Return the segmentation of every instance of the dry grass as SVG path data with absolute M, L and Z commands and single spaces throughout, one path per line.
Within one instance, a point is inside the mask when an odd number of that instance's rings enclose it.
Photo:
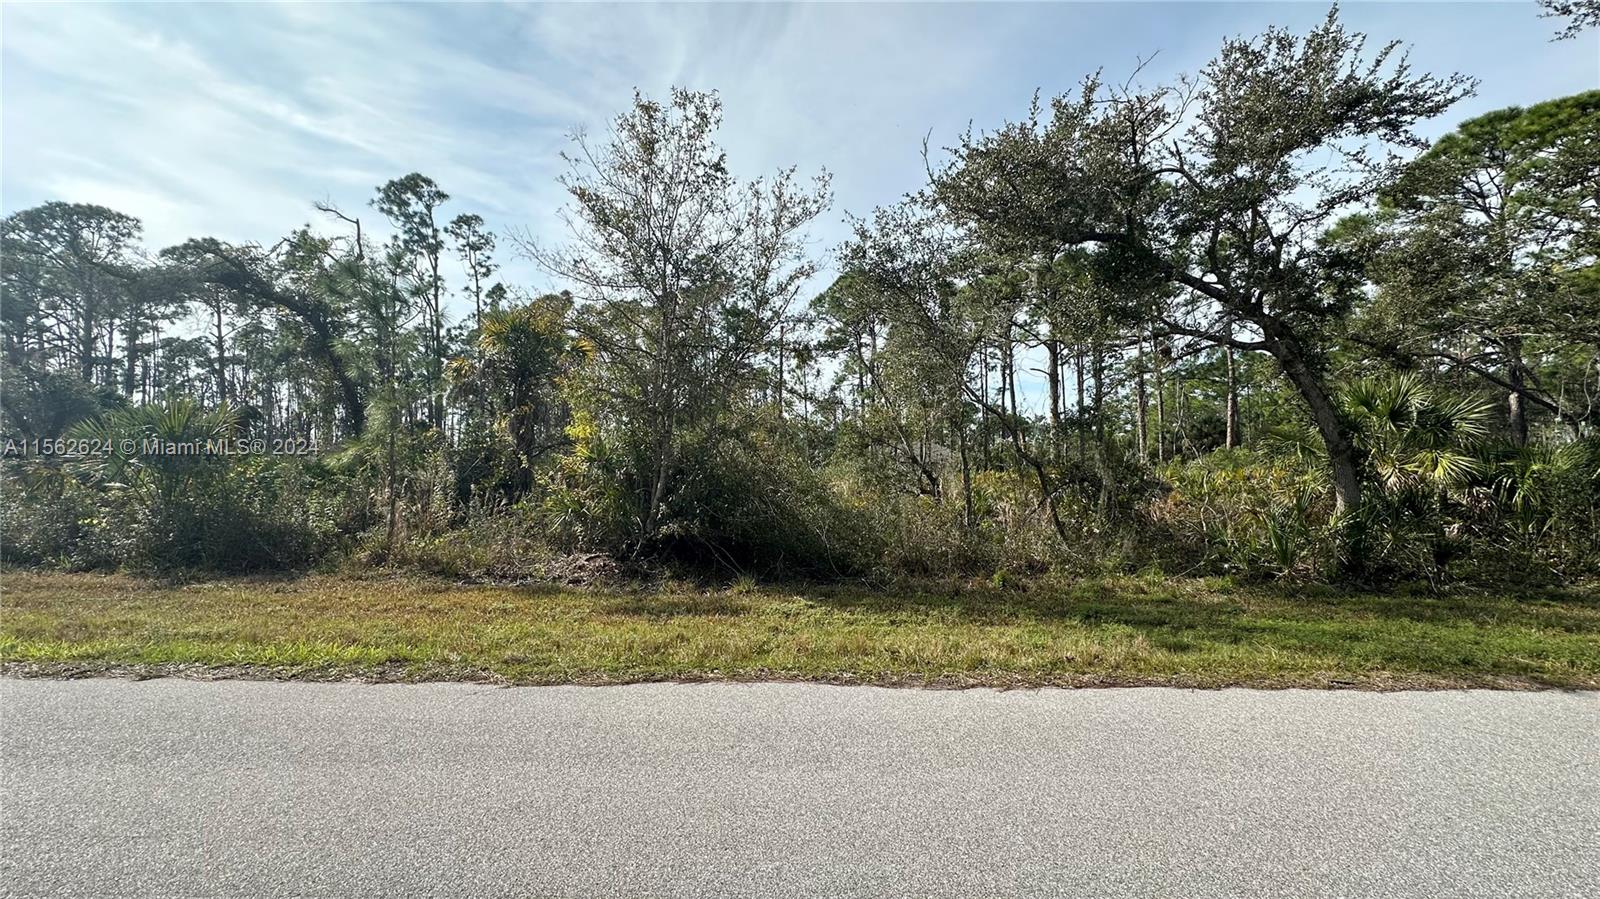
M 1600 687 L 1600 597 L 1591 589 L 1529 595 L 1410 596 L 1245 588 L 1214 580 L 1112 579 L 1004 591 L 960 586 L 881 592 L 837 587 L 607 593 L 544 587 L 461 586 L 431 579 L 313 576 L 291 579 L 234 579 L 176 586 L 128 576 L 0 572 L 0 659 L 12 673 L 78 674 L 100 671 L 319 678 L 464 679 L 533 684 L 720 679 L 774 679 L 951 685 L 1134 684 L 1414 687 L 1475 686 Z

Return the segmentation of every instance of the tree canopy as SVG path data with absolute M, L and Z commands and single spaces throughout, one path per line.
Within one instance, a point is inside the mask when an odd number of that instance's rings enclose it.
M 899 201 L 856 217 L 842 246 L 815 247 L 808 228 L 832 210 L 828 173 L 738 178 L 718 138 L 724 110 L 717 94 L 677 88 L 660 100 L 638 93 L 601 133 L 575 135 L 565 156 L 563 235 L 539 235 L 488 220 L 419 172 L 378 185 L 367 209 L 316 204 L 318 219 L 271 241 L 232 243 L 202 236 L 159 250 L 144 247 L 138 219 L 100 206 L 52 202 L 5 217 L 0 398 L 8 481 L 21 485 L 0 530 L 6 560 L 67 566 L 286 567 L 333 559 L 523 577 L 528 559 L 575 553 L 716 572 L 892 577 L 1163 569 L 1273 578 L 1488 579 L 1513 569 L 1561 580 L 1600 573 L 1600 91 L 1451 120 L 1472 78 L 1415 71 L 1404 48 L 1348 30 L 1335 11 L 1313 29 L 1228 38 L 1206 66 L 1156 85 L 1095 75 L 1061 97 L 1020 99 L 1014 121 L 926 145 L 925 183 Z M 203 447 L 194 459 L 147 459 L 122 447 L 135 434 Z M 507 253 L 537 264 L 555 291 L 530 290 L 507 277 Z M 1577 27 L 1594 21 L 1584 4 L 1549 3 Z

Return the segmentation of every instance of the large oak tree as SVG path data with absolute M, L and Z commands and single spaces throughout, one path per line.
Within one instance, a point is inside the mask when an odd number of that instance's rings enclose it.
M 1338 510 L 1358 507 L 1362 490 L 1357 449 L 1331 393 L 1326 366 L 1327 334 L 1355 299 L 1342 259 L 1321 240 L 1331 224 L 1395 178 L 1406 150 L 1424 146 L 1410 127 L 1447 109 L 1471 89 L 1470 79 L 1416 74 L 1392 42 L 1369 53 L 1364 36 L 1345 30 L 1334 13 L 1304 37 L 1276 27 L 1253 39 L 1231 38 L 1197 76 L 1149 89 L 1088 79 L 1077 94 L 1062 96 L 995 132 L 965 135 L 949 162 L 931 173 L 937 200 L 993 244 L 1096 248 L 1102 278 L 1126 291 L 1144 291 L 1162 282 L 1177 288 L 1171 301 L 1149 310 L 1153 323 L 1166 332 L 1273 357 L 1304 402 L 1326 448 Z

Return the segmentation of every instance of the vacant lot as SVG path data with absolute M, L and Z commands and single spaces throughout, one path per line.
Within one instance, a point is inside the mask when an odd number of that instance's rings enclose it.
M 1000 590 L 959 586 L 889 590 L 779 587 L 707 592 L 684 588 L 645 593 L 575 591 L 553 587 L 456 585 L 444 581 L 313 576 L 281 580 L 225 580 L 175 586 L 126 576 L 48 574 L 0 572 L 0 660 L 11 673 L 75 674 L 102 671 L 317 678 L 462 679 L 532 684 L 721 679 L 776 679 L 949 685 L 1128 684 L 1415 687 L 1472 685 L 1600 687 L 1600 596 L 1593 590 L 1507 595 L 1374 595 L 1238 586 L 1215 580 L 1117 579 Z

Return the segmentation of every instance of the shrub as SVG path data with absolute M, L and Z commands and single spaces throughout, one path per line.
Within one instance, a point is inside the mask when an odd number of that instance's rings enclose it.
M 3 523 L 4 558 L 11 562 L 81 568 L 127 566 L 165 570 L 192 568 L 232 572 L 300 567 L 310 563 L 331 541 L 332 530 L 327 515 L 319 512 L 302 463 L 299 459 L 193 453 L 175 454 L 150 451 L 144 443 L 203 444 L 208 440 L 229 440 L 239 435 L 239 418 L 226 407 L 209 411 L 187 400 L 162 405 L 115 410 L 72 430 L 73 438 L 97 441 L 107 452 L 65 460 L 37 460 L 10 468 L 21 486 L 20 501 L 8 503 Z
M 116 536 L 108 529 L 98 527 L 99 513 L 96 493 L 57 465 L 32 462 L 7 462 L 2 470 L 4 502 L 0 502 L 0 561 L 13 565 L 56 567 L 73 571 L 113 567 L 119 562 L 116 546 L 108 539 Z
M 1196 460 L 1172 462 L 1163 471 L 1171 489 L 1147 507 L 1151 553 L 1168 565 L 1220 573 L 1311 576 L 1324 572 L 1332 560 L 1329 543 L 1331 502 L 1325 480 L 1320 475 L 1290 461 L 1244 450 L 1218 451 Z
M 635 473 L 654 471 L 653 453 L 630 433 L 604 434 L 585 413 L 576 415 L 569 431 L 576 447 L 552 470 L 541 504 L 548 531 L 557 544 L 572 550 L 601 550 L 632 556 L 645 555 L 694 567 L 769 574 L 842 574 L 860 570 L 871 556 L 865 522 L 835 493 L 804 450 L 803 436 L 757 410 L 746 410 L 737 425 L 711 433 L 680 434 L 670 492 L 663 498 L 658 527 L 647 539 L 640 536 L 648 488 Z
M 538 507 L 527 503 L 511 506 L 478 506 L 469 511 L 461 525 L 446 531 L 402 534 L 391 547 L 386 545 L 386 531 L 377 527 L 363 536 L 351 558 L 359 566 L 384 565 L 464 580 L 521 581 L 545 577 L 553 557 Z

